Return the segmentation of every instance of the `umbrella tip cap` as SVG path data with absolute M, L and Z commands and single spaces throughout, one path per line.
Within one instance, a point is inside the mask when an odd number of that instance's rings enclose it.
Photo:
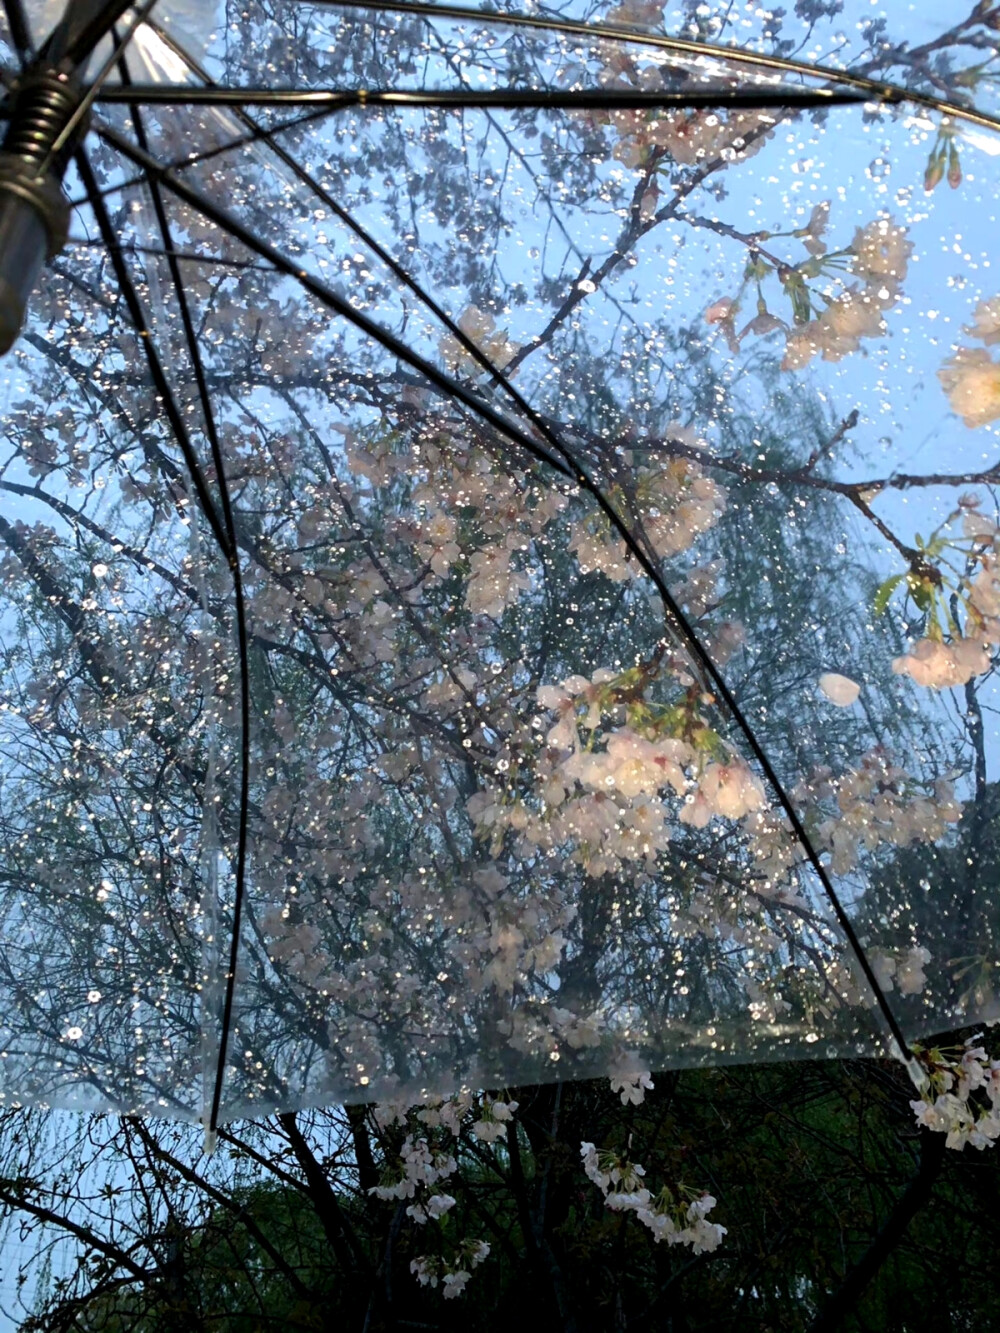
M 9 351 L 18 337 L 25 319 L 27 304 L 49 251 L 49 231 L 46 222 L 33 201 L 21 196 L 15 184 L 4 180 L 0 169 L 0 355 Z
M 26 310 L 25 304 L 16 289 L 0 274 L 0 356 L 6 355 L 12 348 L 16 342 L 23 326 Z

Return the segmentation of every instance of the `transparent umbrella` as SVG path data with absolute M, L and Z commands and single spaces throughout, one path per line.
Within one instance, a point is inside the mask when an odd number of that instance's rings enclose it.
M 1000 417 L 1000 300 L 995 261 L 997 12 L 982 4 L 954 23 L 929 3 L 900 18 L 802 1 L 793 13 L 652 3 L 483 10 L 433 4 L 72 4 L 3 3 L 7 133 L 0 158 L 0 334 L 5 344 L 1 477 L 0 1082 L 5 1099 L 220 1121 L 279 1109 L 708 1063 L 910 1051 L 928 1033 L 997 1016 L 995 655 L 1000 641 L 996 424 Z

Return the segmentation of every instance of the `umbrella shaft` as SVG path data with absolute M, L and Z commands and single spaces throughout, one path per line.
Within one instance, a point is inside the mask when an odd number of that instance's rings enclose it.
M 26 306 L 44 262 L 60 252 L 68 233 L 69 209 L 61 187 L 63 173 L 83 127 L 60 143 L 84 96 L 76 83 L 53 67 L 42 65 L 28 71 L 12 90 L 9 126 L 0 149 L 0 355 L 9 350 L 23 325 Z

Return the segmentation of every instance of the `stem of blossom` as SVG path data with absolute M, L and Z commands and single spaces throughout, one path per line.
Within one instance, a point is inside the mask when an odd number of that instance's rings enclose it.
M 832 435 L 823 443 L 812 450 L 808 459 L 802 470 L 805 473 L 810 473 L 819 461 L 829 456 L 832 451 L 841 441 L 848 432 L 856 427 L 859 419 L 859 410 L 855 407 L 840 423 Z
M 718 234 L 735 240 L 747 247 L 754 255 L 760 255 L 779 272 L 789 272 L 794 267 L 762 246 L 760 233 L 745 233 L 720 220 L 705 217 L 692 213 L 678 213 L 678 220 L 686 222 L 697 228 L 709 229 Z
M 856 489 L 848 493 L 848 497 L 861 514 L 871 522 L 879 532 L 900 554 L 907 562 L 914 574 L 937 586 L 941 585 L 941 576 L 936 567 L 929 563 L 919 551 L 903 543 L 874 512 L 868 503 Z
M 945 1135 L 924 1129 L 920 1136 L 920 1157 L 918 1171 L 891 1211 L 869 1248 L 857 1263 L 847 1272 L 841 1285 L 809 1326 L 808 1333 L 832 1333 L 841 1328 L 842 1322 L 854 1309 L 869 1284 L 901 1241 L 912 1219 L 930 1197 L 945 1158 Z

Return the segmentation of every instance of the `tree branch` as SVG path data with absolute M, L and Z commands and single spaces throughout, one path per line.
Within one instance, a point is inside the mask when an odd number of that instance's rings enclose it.
M 846 1274 L 838 1290 L 834 1292 L 818 1315 L 809 1326 L 808 1333 L 834 1333 L 856 1306 L 870 1283 L 902 1240 L 911 1221 L 930 1197 L 943 1164 L 946 1150 L 944 1134 L 922 1130 L 920 1142 L 920 1159 L 917 1173 L 897 1202 L 866 1252 Z

